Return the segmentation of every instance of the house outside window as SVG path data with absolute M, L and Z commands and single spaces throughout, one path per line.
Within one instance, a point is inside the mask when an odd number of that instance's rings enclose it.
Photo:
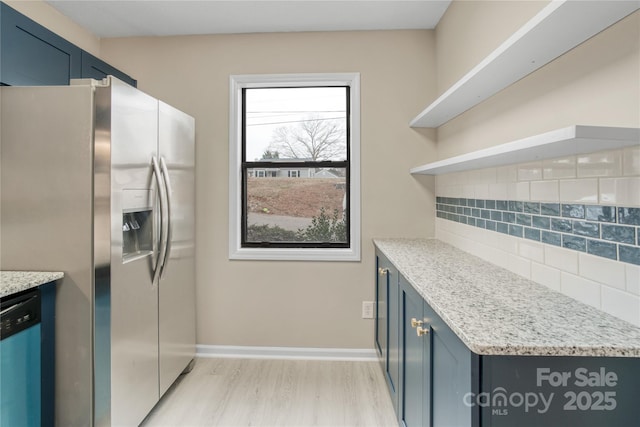
M 230 105 L 230 169 L 229 258 L 234 259 L 323 260 L 360 261 L 359 98 L 359 74 L 304 74 L 299 75 L 265 75 L 231 76 Z

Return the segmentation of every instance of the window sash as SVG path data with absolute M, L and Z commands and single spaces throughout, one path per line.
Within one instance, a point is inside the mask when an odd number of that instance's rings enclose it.
M 263 248 L 267 247 L 278 248 L 347 248 L 351 247 L 351 230 L 350 211 L 351 207 L 350 174 L 350 165 L 348 161 L 331 161 L 311 162 L 307 161 L 299 162 L 278 162 L 260 161 L 258 162 L 242 162 L 241 168 L 242 192 L 241 223 L 241 247 L 259 247 Z M 345 208 L 346 242 L 282 242 L 268 241 L 256 242 L 247 240 L 248 224 L 248 193 L 247 188 L 248 170 L 257 168 L 273 169 L 292 168 L 328 168 L 345 169 L 346 174 L 345 179 L 345 184 L 346 206 Z M 265 169 L 265 177 L 270 175 Z
M 291 162 L 281 163 L 263 161 L 259 162 L 243 162 L 242 167 L 242 198 L 241 221 L 241 247 L 306 248 L 347 248 L 351 247 L 351 229 L 350 212 L 351 206 L 350 173 L 349 162 L 344 161 L 302 162 Z M 346 203 L 345 210 L 346 242 L 330 242 L 326 241 L 316 242 L 306 242 L 266 241 L 256 242 L 247 240 L 248 226 L 248 197 L 247 180 L 249 176 L 248 170 L 255 168 L 266 168 L 264 175 L 265 178 L 270 176 L 268 169 L 303 168 L 332 168 L 345 170 L 345 199 Z
M 319 161 L 285 161 L 265 159 L 258 161 L 246 161 L 247 139 L 247 103 L 246 98 L 247 88 L 243 88 L 241 94 L 241 133 L 242 152 L 241 171 L 241 198 L 242 202 L 241 211 L 241 247 L 305 248 L 349 248 L 351 244 L 350 195 L 350 176 L 351 128 L 351 100 L 350 85 L 330 85 L 316 86 L 311 85 L 307 86 L 299 86 L 300 88 L 327 87 L 337 87 L 345 89 L 345 142 L 346 160 L 342 161 L 323 160 Z M 333 168 L 345 168 L 346 174 L 345 190 L 346 194 L 345 224 L 346 228 L 346 242 L 331 242 L 327 241 L 313 242 L 296 242 L 268 241 L 256 242 L 248 240 L 248 194 L 247 187 L 248 169 L 263 168 L 317 168 Z M 265 85 L 261 88 L 277 88 L 277 85 Z

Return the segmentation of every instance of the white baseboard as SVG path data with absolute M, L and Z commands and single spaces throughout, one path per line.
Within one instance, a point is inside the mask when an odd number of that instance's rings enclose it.
M 208 345 L 196 345 L 196 356 L 206 358 L 242 358 L 265 359 L 315 360 L 338 361 L 378 361 L 375 349 L 354 349 L 332 348 L 314 348 L 280 347 L 244 346 Z

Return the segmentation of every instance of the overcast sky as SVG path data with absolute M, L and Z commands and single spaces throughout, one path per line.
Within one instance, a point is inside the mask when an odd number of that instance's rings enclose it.
M 259 160 L 268 148 L 274 130 L 281 126 L 293 126 L 312 115 L 327 119 L 336 118 L 345 118 L 345 88 L 287 88 L 247 89 L 246 94 L 247 132 L 247 161 Z

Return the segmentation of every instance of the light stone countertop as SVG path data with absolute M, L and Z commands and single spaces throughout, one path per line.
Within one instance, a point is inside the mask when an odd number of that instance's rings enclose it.
M 481 355 L 595 356 L 620 357 L 640 357 L 640 328 L 543 286 L 435 239 L 374 239 L 374 244 L 389 260 L 471 351 Z
M 63 278 L 64 274 L 61 272 L 43 272 L 21 271 L 0 271 L 0 297 L 4 297 L 25 290 L 39 286 L 49 282 Z

